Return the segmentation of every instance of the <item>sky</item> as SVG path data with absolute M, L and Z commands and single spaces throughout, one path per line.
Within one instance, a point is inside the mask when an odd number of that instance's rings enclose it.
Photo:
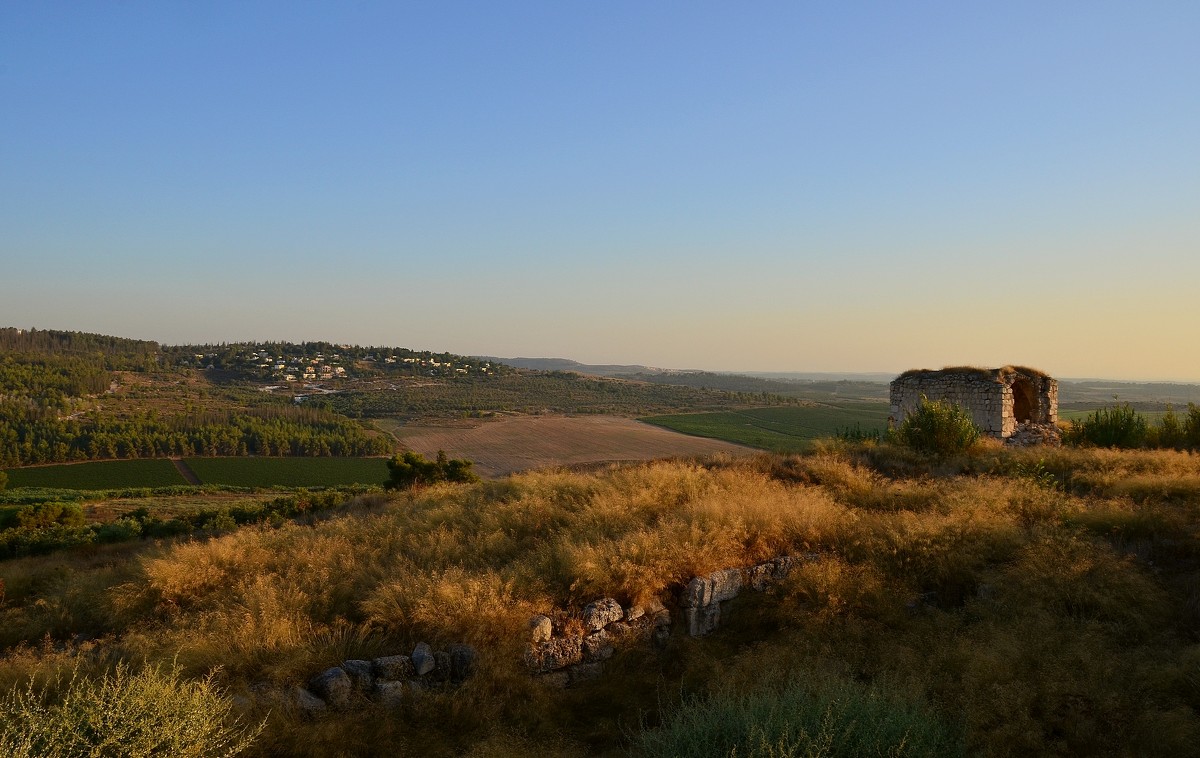
M 897 371 L 953 365 L 1032 365 L 1059 376 L 1200 381 L 1200 295 L 1200 2 L 604 2 L 46 2 L 0 2 L 0 326 L 88 331 L 173 343 L 316 339 L 483 355 L 543 357 L 729 371 Z

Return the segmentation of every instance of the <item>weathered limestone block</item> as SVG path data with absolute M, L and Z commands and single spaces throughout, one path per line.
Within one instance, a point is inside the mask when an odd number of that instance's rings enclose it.
M 584 608 L 582 616 L 585 629 L 590 632 L 602 629 L 609 624 L 623 619 L 624 612 L 619 603 L 614 598 L 604 598 L 590 604 Z
M 374 686 L 373 694 L 376 700 L 382 705 L 386 707 L 396 707 L 401 703 L 404 697 L 405 684 L 400 681 L 377 681 Z
M 553 627 L 551 619 L 544 615 L 534 615 L 529 622 L 529 627 L 531 642 L 535 644 L 549 640 L 553 634 Z
M 342 662 L 341 667 L 348 675 L 355 690 L 364 693 L 370 693 L 374 686 L 374 676 L 371 662 L 364 660 L 347 660 Z
M 707 635 L 716 629 L 720 622 L 720 603 L 714 603 L 707 606 L 685 609 L 685 618 L 687 622 L 689 635 L 694 637 Z
M 528 667 L 535 672 L 546 672 L 560 669 L 583 660 L 583 637 L 557 637 L 556 638 L 533 645 L 526 651 L 525 660 Z
M 613 636 L 604 630 L 600 630 L 584 637 L 582 647 L 584 660 L 590 662 L 604 661 L 610 658 L 615 654 L 615 649 L 612 643 Z
M 326 702 L 329 707 L 336 709 L 343 709 L 349 706 L 353 689 L 353 683 L 348 674 L 341 667 L 332 667 L 316 675 L 309 680 L 309 690 Z
M 311 716 L 317 715 L 326 711 L 328 707 L 325 701 L 305 688 L 297 687 L 292 692 L 292 701 L 297 709 L 303 714 Z
M 762 591 L 786 579 L 794 567 L 796 560 L 793 556 L 782 556 L 752 567 L 748 571 L 748 585 L 756 591 Z
M 436 660 L 430 646 L 424 642 L 420 642 L 415 647 L 411 656 L 411 660 L 416 676 L 425 676 L 431 673 L 434 669 L 436 665 Z
M 414 667 L 409 656 L 399 655 L 387 656 L 374 659 L 372 663 L 372 670 L 377 680 L 390 681 L 400 681 L 410 679 L 416 675 Z

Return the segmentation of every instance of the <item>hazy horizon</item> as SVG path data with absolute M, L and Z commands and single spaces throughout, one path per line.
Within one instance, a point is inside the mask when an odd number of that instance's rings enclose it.
M 874 372 L 960 364 L 1036 366 L 1055 376 L 1127 377 L 1128 381 L 1200 381 L 1200 355 L 1185 346 L 1200 307 L 1190 288 L 1200 274 L 1200 51 L 1200 5 L 1179 3 L 835 4 L 564 5 L 557 3 L 322 6 L 296 3 L 104 4 L 10 3 L 0 9 L 0 324 L 114 334 L 172 344 L 273 339 L 403 346 L 473 355 L 565 357 L 588 364 L 635 364 L 717 371 Z

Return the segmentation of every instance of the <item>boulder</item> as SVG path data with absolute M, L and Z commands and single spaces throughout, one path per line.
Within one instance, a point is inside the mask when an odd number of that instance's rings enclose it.
M 430 646 L 424 642 L 420 642 L 415 647 L 411 656 L 411 662 L 414 668 L 414 673 L 418 676 L 424 676 L 434 671 L 436 664 L 433 652 Z
M 532 617 L 529 622 L 530 641 L 535 644 L 547 641 L 552 637 L 553 631 L 552 621 L 548 616 L 538 614 Z
M 305 688 L 296 687 L 292 693 L 292 701 L 298 710 L 303 714 L 312 716 L 323 713 L 327 710 L 327 706 L 326 702 Z
M 623 619 L 625 614 L 619 603 L 614 598 L 605 598 L 589 604 L 583 610 L 582 619 L 586 630 L 590 632 L 602 629 L 609 624 Z
M 341 667 L 332 667 L 316 675 L 309 680 L 309 690 L 324 701 L 328 706 L 335 709 L 342 709 L 348 707 L 353 689 L 353 683 L 348 674 Z
M 696 608 L 689 608 L 685 610 L 685 616 L 688 626 L 689 635 L 695 637 L 704 636 L 712 632 L 719 626 L 720 618 L 720 603 L 714 603 L 707 606 Z
M 582 661 L 583 656 L 582 649 L 583 638 L 579 637 L 559 637 L 530 647 L 525 653 L 525 662 L 532 671 L 539 673 L 561 669 L 569 665 Z
M 727 601 L 737 597 L 743 585 L 743 579 L 741 570 L 735 568 L 713 572 L 709 577 L 711 594 L 707 604 Z
M 372 663 L 372 670 L 377 680 L 392 681 L 402 681 L 415 676 L 415 669 L 409 657 L 402 655 L 378 657 Z
M 382 705 L 386 707 L 394 707 L 400 704 L 403 699 L 405 684 L 400 681 L 377 681 L 374 686 L 374 695 L 377 701 Z
M 364 693 L 370 693 L 373 689 L 375 683 L 372 662 L 364 660 L 347 660 L 342 662 L 341 667 L 350 678 L 355 690 Z
M 614 655 L 615 649 L 612 643 L 612 636 L 606 630 L 600 630 L 584 637 L 582 647 L 584 661 L 595 662 L 609 659 Z

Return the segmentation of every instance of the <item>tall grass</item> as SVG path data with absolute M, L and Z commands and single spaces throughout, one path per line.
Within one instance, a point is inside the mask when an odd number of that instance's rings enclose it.
M 642 743 L 622 736 L 642 722 L 655 729 L 678 707 L 734 713 L 734 704 L 805 681 L 815 669 L 832 671 L 829 689 L 806 689 L 811 712 L 825 716 L 819 698 L 845 684 L 867 714 L 916 713 L 906 724 L 940 724 L 961 737 L 969 754 L 1185 754 L 1200 732 L 1194 672 L 1200 616 L 1200 457 L 1186 453 L 1092 449 L 1010 450 L 986 445 L 940 462 L 888 446 L 839 444 L 805 456 L 645 464 L 586 474 L 552 470 L 470 485 L 438 484 L 319 522 L 252 526 L 221 536 L 174 544 L 117 546 L 0 564 L 5 593 L 0 605 L 0 687 L 52 678 L 72 665 L 71 651 L 90 645 L 136 670 L 177 660 L 182 677 L 211 680 L 248 701 L 243 714 L 268 721 L 251 754 L 365 754 L 381 744 L 424 755 L 525 755 L 536 745 L 547 755 L 619 754 Z M 520 661 L 530 614 L 549 613 L 560 626 L 578 626 L 581 605 L 606 595 L 629 604 L 673 597 L 690 577 L 790 553 L 816 553 L 773 593 L 739 598 L 715 635 L 702 641 L 673 637 L 662 651 L 636 646 L 621 649 L 599 681 L 563 692 L 548 690 L 528 677 Z M 384 719 L 368 711 L 306 722 L 287 705 L 286 693 L 317 671 L 346 659 L 407 652 L 417 642 L 471 642 L 481 650 L 479 673 L 459 690 L 414 698 Z M 762 749 L 797 750 L 793 732 L 755 736 Z
M 903 702 L 877 688 L 840 681 L 792 681 L 780 689 L 769 688 L 745 695 L 722 693 L 706 698 L 690 699 L 672 712 L 664 726 L 640 732 L 635 739 L 637 754 L 652 758 L 864 758 L 875 756 L 891 758 L 963 755 L 963 748 L 957 731 L 928 709 Z

